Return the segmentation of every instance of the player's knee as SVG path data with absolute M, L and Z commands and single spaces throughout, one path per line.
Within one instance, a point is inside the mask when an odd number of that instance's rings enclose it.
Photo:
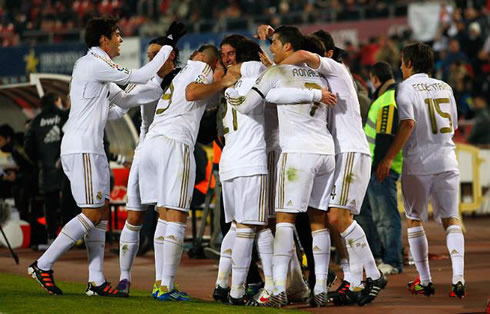
M 99 224 L 103 219 L 104 214 L 103 212 L 103 208 L 99 208 L 97 209 L 82 209 L 82 213 L 95 225 Z
M 408 219 L 407 220 L 407 227 L 410 228 L 422 226 L 422 222 L 420 220 Z
M 188 213 L 180 210 L 172 209 L 167 209 L 166 212 L 166 220 L 169 222 L 178 222 L 186 224 L 187 220 Z
M 139 226 L 143 224 L 144 214 L 146 212 L 128 210 L 127 213 L 128 213 L 127 220 L 128 223 L 134 226 Z
M 456 218 L 452 217 L 448 218 L 443 218 L 441 219 L 443 226 L 444 229 L 446 230 L 449 226 L 454 225 L 461 225 L 460 220 Z

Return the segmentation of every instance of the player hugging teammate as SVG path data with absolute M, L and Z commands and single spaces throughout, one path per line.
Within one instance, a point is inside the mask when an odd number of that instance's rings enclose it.
M 219 50 L 211 45 L 202 45 L 180 69 L 175 69 L 177 52 L 175 45 L 185 32 L 183 24 L 173 23 L 165 35 L 152 41 L 148 48 L 149 63 L 139 70 L 128 70 L 114 63 L 111 59 L 119 54 L 120 36 L 116 19 L 94 18 L 87 24 L 86 41 L 90 51 L 76 62 L 70 92 L 72 107 L 62 143 L 62 165 L 71 182 L 73 196 L 83 212 L 67 224 L 47 251 L 28 268 L 29 273 L 51 294 L 63 294 L 54 281 L 52 267 L 55 261 L 79 239 L 85 236 L 89 261 L 88 295 L 128 297 L 131 280 L 131 268 L 137 249 L 145 205 L 155 205 L 159 218 L 154 238 L 155 254 L 155 282 L 152 295 L 159 301 L 188 301 L 190 296 L 176 289 L 175 276 L 182 255 L 184 236 L 195 178 L 194 148 L 201 119 L 211 96 L 222 93 L 226 100 L 222 105 L 225 144 L 220 164 L 225 217 L 233 225 L 223 239 L 217 282 L 213 295 L 216 300 L 232 305 L 283 307 L 293 300 L 306 301 L 317 307 L 358 303 L 362 306 L 373 301 L 387 284 L 387 280 L 377 268 L 364 232 L 352 217 L 359 213 L 370 177 L 371 163 L 370 151 L 362 126 L 359 103 L 350 72 L 340 59 L 331 35 L 323 31 L 304 36 L 296 27 L 282 26 L 276 29 L 266 25 L 258 27 L 258 37 L 262 40 L 270 37 L 274 65 L 255 41 L 234 34 L 222 47 L 221 60 Z M 409 243 L 420 277 L 408 284 L 411 292 L 428 296 L 434 293 L 428 263 L 428 246 L 422 224 L 426 219 L 428 198 L 432 197 L 436 218 L 440 218 L 447 233 L 447 242 L 453 266 L 453 284 L 450 296 L 464 297 L 464 241 L 457 213 L 459 175 L 452 137 L 457 126 L 456 108 L 451 88 L 443 82 L 429 78 L 433 63 L 432 51 L 426 45 L 415 43 L 404 48 L 402 54 L 403 80 L 397 91 L 400 126 L 393 144 L 377 170 L 380 180 L 387 174 L 394 158 L 403 147 L 404 160 L 402 183 L 408 226 Z M 104 242 L 108 215 L 109 171 L 102 144 L 103 130 L 108 119 L 121 117 L 127 109 L 140 105 L 143 119 L 140 139 L 131 170 L 128 191 L 128 218 L 121 235 L 121 276 L 117 288 L 112 288 L 103 275 Z M 303 245 L 309 256 L 311 290 L 303 280 L 296 250 L 301 243 L 295 241 L 296 219 L 307 214 L 311 231 Z M 255 243 L 261 261 L 266 285 L 255 295 L 247 295 L 246 280 Z M 342 257 L 343 281 L 335 291 L 328 291 L 336 276 L 329 276 L 331 240 Z M 218 76 L 214 73 L 217 66 L 224 67 L 226 74 Z M 127 84 L 132 83 L 123 91 L 118 86 Z

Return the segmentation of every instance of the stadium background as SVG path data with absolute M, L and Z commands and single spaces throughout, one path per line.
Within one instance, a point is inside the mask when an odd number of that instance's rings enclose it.
M 475 112 L 475 97 L 483 98 L 488 105 L 489 98 L 490 0 L 444 1 L 306 0 L 271 0 L 267 1 L 235 0 L 185 0 L 181 1 L 159 0 L 75 0 L 27 1 L 0 0 L 0 124 L 11 123 L 17 132 L 23 131 L 24 123 L 39 111 L 39 99 L 46 90 L 66 91 L 74 62 L 87 51 L 83 39 L 83 27 L 90 17 L 105 14 L 120 15 L 120 27 L 124 42 L 121 48 L 122 54 L 114 61 L 130 68 L 137 68 L 146 63 L 146 47 L 150 39 L 163 33 L 172 20 L 178 19 L 187 24 L 189 32 L 179 43 L 182 63 L 200 44 L 209 43 L 218 45 L 226 34 L 239 33 L 252 37 L 258 25 L 265 24 L 277 25 L 286 24 L 298 25 L 303 32 L 308 33 L 321 28 L 332 33 L 338 45 L 349 53 L 344 60 L 368 96 L 372 91 L 368 78 L 368 68 L 381 59 L 391 64 L 400 80 L 400 51 L 404 44 L 413 39 L 430 43 L 435 51 L 436 60 L 434 76 L 448 82 L 454 91 L 458 106 L 460 128 L 454 138 L 458 144 L 462 182 L 462 202 L 461 209 L 469 213 L 488 214 L 490 210 L 488 191 L 490 184 L 490 143 L 476 146 L 468 145 L 467 138 L 474 124 Z M 109 136 L 112 152 L 131 158 L 137 134 L 130 119 L 111 123 L 112 132 Z M 114 201 L 124 200 L 126 169 L 113 163 L 111 168 L 117 173 L 116 191 L 112 195 Z M 10 164 L 9 157 L 0 153 L 0 165 Z M 43 74 L 56 74 L 50 76 L 43 82 Z M 267 43 L 262 43 L 264 50 L 269 52 Z M 57 74 L 65 75 L 63 80 Z

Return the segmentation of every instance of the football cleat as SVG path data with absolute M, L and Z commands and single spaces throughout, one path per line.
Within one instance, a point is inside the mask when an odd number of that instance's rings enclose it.
M 380 272 L 381 276 L 376 280 L 371 279 L 373 278 L 368 277 L 365 282 L 365 286 L 363 290 L 361 291 L 360 296 L 358 301 L 358 305 L 362 306 L 372 302 L 377 296 L 381 290 L 385 288 L 388 282 L 385 276 L 381 273 Z
M 361 290 L 357 291 L 355 289 L 351 291 L 351 286 L 349 282 L 344 280 L 338 288 L 334 291 L 328 293 L 329 302 L 331 302 L 335 305 L 339 306 L 344 305 L 349 305 L 356 304 L 359 300 Z M 359 289 L 361 288 L 356 288 Z
M 261 288 L 257 294 L 252 298 L 250 304 L 248 304 L 246 305 L 253 306 L 265 306 L 265 305 L 269 300 L 272 295 L 273 294 L 266 289 L 265 288 Z
M 312 296 L 312 297 L 310 301 L 310 305 L 314 307 L 323 307 L 327 306 L 328 300 L 328 296 L 327 292 L 322 292 L 318 294 L 315 294 L 313 291 Z
M 431 282 L 426 286 L 422 285 L 419 277 L 417 277 L 417 279 L 408 283 L 407 287 L 410 292 L 415 295 L 420 294 L 424 295 L 428 297 L 435 294 L 435 289 Z
M 165 286 L 161 286 L 159 292 L 159 293 L 156 299 L 159 301 L 189 301 L 191 300 L 187 293 L 179 291 L 178 290 L 174 288 L 172 291 L 168 291 L 168 288 Z
M 55 295 L 61 295 L 64 293 L 56 286 L 53 275 L 53 270 L 45 271 L 40 269 L 37 265 L 37 261 L 33 262 L 28 268 L 28 274 L 40 284 L 42 288 L 50 294 Z
M 465 297 L 465 285 L 460 281 L 458 281 L 457 284 L 453 284 L 452 287 L 451 291 L 449 294 L 450 297 L 457 297 L 461 299 Z
M 267 302 L 265 302 L 263 306 L 270 307 L 275 307 L 279 308 L 287 305 L 288 303 L 288 301 L 287 296 L 285 290 L 277 295 L 272 294 Z
M 152 292 L 152 296 L 155 300 L 156 299 L 159 293 L 160 289 L 160 282 L 158 281 L 159 282 L 155 282 L 153 286 Z
M 213 298 L 215 301 L 219 301 L 223 303 L 227 303 L 230 289 L 229 287 L 225 288 L 222 287 L 218 285 L 217 284 L 213 292 Z
M 228 305 L 239 306 L 244 306 L 248 304 L 250 300 L 246 293 L 245 295 L 240 298 L 234 298 L 230 295 L 229 294 L 227 300 L 226 304 Z M 249 306 L 253 306 L 255 305 L 251 305 Z
M 130 287 L 131 284 L 130 284 L 129 280 L 125 279 L 124 279 L 120 281 L 116 287 L 116 290 L 120 290 L 118 291 L 125 293 L 129 295 Z
M 128 293 L 122 292 L 117 289 L 112 288 L 109 282 L 108 283 L 107 281 L 102 284 L 98 286 L 93 282 L 89 282 L 86 290 L 86 294 L 89 296 L 93 296 L 114 297 L 126 298 L 129 296 Z

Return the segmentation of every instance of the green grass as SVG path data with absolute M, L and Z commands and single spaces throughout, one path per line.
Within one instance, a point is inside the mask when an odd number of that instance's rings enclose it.
M 94 297 L 85 296 L 85 285 L 79 283 L 63 282 L 57 282 L 65 294 L 61 296 L 52 296 L 47 294 L 36 281 L 28 277 L 4 273 L 0 273 L 0 313 L 107 313 L 154 313 L 158 312 L 171 313 L 296 313 L 300 311 L 292 310 L 279 310 L 267 308 L 233 307 L 223 305 L 213 302 L 197 300 L 186 302 L 160 302 L 153 300 L 148 291 L 142 291 L 132 290 L 130 298 L 126 299 Z

